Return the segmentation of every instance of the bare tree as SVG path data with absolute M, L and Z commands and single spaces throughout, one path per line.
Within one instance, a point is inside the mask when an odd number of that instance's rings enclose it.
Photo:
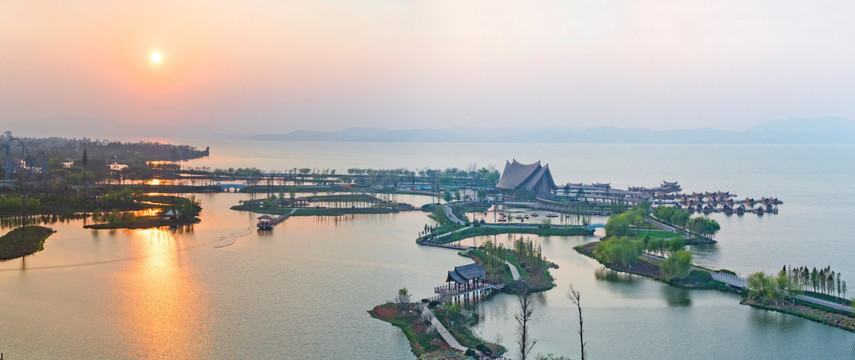
M 518 342 L 520 353 L 520 360 L 525 360 L 535 344 L 536 344 L 536 340 L 532 339 L 529 333 L 529 323 L 532 318 L 532 314 L 534 305 L 532 301 L 532 297 L 527 287 L 524 287 L 517 295 L 518 300 L 520 307 L 520 312 L 514 316 L 514 317 L 518 324 L 517 334 L 519 335 Z
M 399 289 L 397 297 L 395 299 L 395 303 L 402 312 L 402 314 L 406 312 L 410 305 L 411 299 L 408 290 L 404 288 Z
M 578 332 L 580 337 L 581 360 L 585 360 L 585 346 L 586 344 L 583 339 L 583 323 L 581 303 L 581 292 L 574 289 L 573 285 L 571 284 L 567 293 L 567 295 L 571 302 L 576 305 L 578 311 L 579 319 L 579 328 Z
M 500 350 L 501 346 L 500 344 L 503 340 L 502 334 L 497 332 L 495 337 L 494 340 L 495 347 L 493 351 L 493 354 L 498 354 Z

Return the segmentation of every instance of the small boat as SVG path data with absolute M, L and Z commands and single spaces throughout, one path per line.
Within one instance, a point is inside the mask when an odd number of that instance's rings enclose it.
M 540 215 L 536 213 L 533 213 L 529 215 L 532 217 L 537 217 Z
M 745 208 L 744 206 L 740 204 L 736 209 L 736 213 L 739 215 L 740 215 L 744 214 L 745 210 Z
M 549 213 L 545 215 L 546 217 L 553 218 L 557 217 L 560 215 L 553 213 Z
M 758 206 L 755 210 L 754 212 L 758 215 L 763 215 L 764 213 L 764 208 L 762 206 Z
M 522 220 L 525 218 L 522 216 L 518 215 L 513 218 L 520 220 Z

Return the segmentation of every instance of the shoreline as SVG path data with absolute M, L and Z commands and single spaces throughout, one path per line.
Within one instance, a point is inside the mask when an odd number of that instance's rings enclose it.
M 648 278 L 669 286 L 692 289 L 715 290 L 736 293 L 744 296 L 739 304 L 751 306 L 755 308 L 787 314 L 838 328 L 850 332 L 855 332 L 855 314 L 845 314 L 838 311 L 832 311 L 824 310 L 813 305 L 809 306 L 804 304 L 800 301 L 789 300 L 780 300 L 780 305 L 774 300 L 766 298 L 754 298 L 745 296 L 745 291 L 738 291 L 723 283 L 714 280 L 710 283 L 717 283 L 717 287 L 707 286 L 694 286 L 677 282 L 666 282 L 659 278 L 655 274 L 645 273 L 613 264 L 604 264 L 594 257 L 591 248 L 595 247 L 597 242 L 591 242 L 573 247 L 580 254 L 590 258 L 607 268 L 616 271 Z M 640 263 L 648 263 L 643 261 Z
M 12 230 L 0 238 L 0 261 L 12 260 L 21 257 L 30 255 L 43 250 L 45 240 L 57 231 L 46 227 L 35 225 L 28 225 L 25 227 L 19 227 Z

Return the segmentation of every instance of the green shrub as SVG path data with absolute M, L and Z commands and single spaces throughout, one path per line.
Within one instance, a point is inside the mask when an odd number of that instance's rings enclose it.
M 708 272 L 704 271 L 696 270 L 691 270 L 689 274 L 686 279 L 687 282 L 697 283 L 701 284 L 705 284 L 712 280 L 712 276 Z

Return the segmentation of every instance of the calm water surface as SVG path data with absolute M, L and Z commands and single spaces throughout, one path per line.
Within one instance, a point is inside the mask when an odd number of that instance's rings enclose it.
M 202 222 L 186 230 L 93 231 L 82 229 L 82 221 L 50 225 L 59 231 L 46 241 L 45 250 L 27 258 L 0 263 L 0 350 L 9 359 L 81 359 L 102 358 L 413 359 L 402 332 L 367 315 L 369 308 L 393 297 L 398 288 L 407 287 L 419 298 L 429 296 L 449 268 L 468 262 L 453 251 L 415 246 L 414 237 L 429 220 L 422 212 L 334 218 L 291 218 L 266 236 L 250 230 L 256 214 L 227 210 L 246 194 L 200 195 L 203 205 Z M 832 267 L 843 272 L 845 280 L 855 281 L 851 210 L 855 204 L 855 146 L 752 146 L 505 144 L 418 144 L 227 142 L 212 145 L 213 157 L 189 162 L 193 166 L 281 169 L 308 167 L 344 171 L 351 167 L 391 168 L 466 167 L 470 164 L 503 166 L 505 159 L 549 162 L 557 182 L 611 182 L 614 186 L 655 185 L 664 180 L 678 180 L 687 191 L 729 190 L 742 196 L 777 196 L 785 202 L 779 215 L 712 216 L 722 224 L 718 245 L 692 249 L 700 263 L 732 269 L 743 274 L 756 270 L 775 271 L 785 264 Z M 574 245 L 595 239 L 587 237 L 535 238 L 543 247 L 544 254 L 561 267 L 553 271 L 559 287 L 539 295 L 533 331 L 538 343 L 534 352 L 578 355 L 574 309 L 564 294 L 570 282 L 583 293 L 586 338 L 590 359 L 640 358 L 759 359 L 798 358 L 853 359 L 853 334 L 793 317 L 740 306 L 736 296 L 710 291 L 690 291 L 671 288 L 648 280 L 613 273 L 571 250 Z M 474 330 L 490 340 L 501 332 L 504 344 L 513 350 L 515 298 L 500 294 L 481 306 L 484 319 Z M 397 200 L 419 204 L 427 199 L 401 195 Z M 230 242 L 229 235 L 239 236 L 230 247 L 214 248 Z M 509 241 L 507 235 L 492 237 L 496 241 Z

